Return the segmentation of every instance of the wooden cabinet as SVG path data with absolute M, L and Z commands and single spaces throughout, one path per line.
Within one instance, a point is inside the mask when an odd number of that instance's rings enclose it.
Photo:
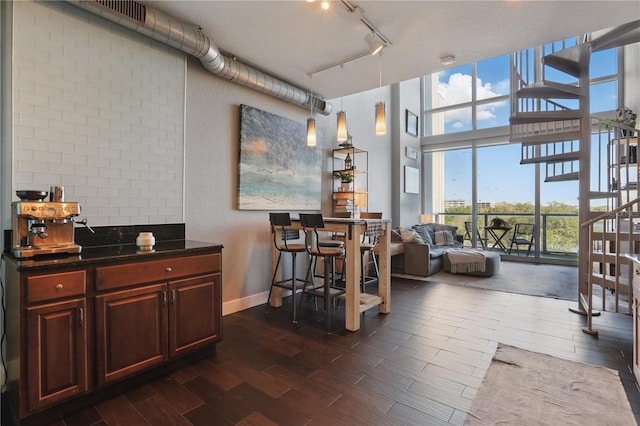
M 334 213 L 343 214 L 350 214 L 353 218 L 361 211 L 366 209 L 368 205 L 368 152 L 359 148 L 351 147 L 346 147 L 333 150 L 333 175 L 334 179 L 333 204 L 333 209 Z M 342 183 L 341 176 L 346 176 L 353 181 Z
M 86 301 L 83 294 L 81 298 L 60 301 L 53 299 L 44 302 L 51 302 L 26 306 L 26 373 L 27 405 L 26 409 L 30 411 L 40 409 L 81 394 L 88 390 L 87 378 L 88 374 L 87 355 Z M 53 277 L 43 277 L 51 280 L 52 286 L 63 286 L 64 281 Z M 84 271 L 78 271 L 78 275 L 84 276 Z
M 121 379 L 135 373 L 160 364 L 168 359 L 167 338 L 166 285 L 155 285 L 135 289 L 111 292 L 105 295 L 96 296 L 96 377 L 98 386 Z
M 96 268 L 96 287 L 98 291 L 105 289 L 110 290 L 95 296 L 97 382 L 99 386 L 118 380 L 210 344 L 220 338 L 221 294 L 220 254 L 210 254 Z M 192 276 L 181 280 L 175 279 L 183 275 Z
M 221 335 L 221 324 L 219 320 L 221 316 L 221 274 L 217 273 L 195 278 L 178 281 L 169 284 L 170 297 L 169 322 L 169 353 L 170 357 L 180 356 L 220 339 Z
M 85 262 L 73 267 L 21 268 L 18 262 L 9 261 L 6 268 L 7 292 L 7 359 L 8 371 L 7 396 L 12 411 L 18 420 L 46 416 L 48 409 L 84 394 L 91 400 L 90 392 L 109 391 L 107 385 L 128 378 L 204 348 L 221 339 L 222 301 L 221 254 L 219 247 L 203 253 L 139 258 L 119 260 L 116 255 L 112 261 L 96 264 Z

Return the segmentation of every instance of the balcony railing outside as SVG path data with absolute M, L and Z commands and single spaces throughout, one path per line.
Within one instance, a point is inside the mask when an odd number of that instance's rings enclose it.
M 535 241 L 534 247 L 539 243 L 541 259 L 548 258 L 560 258 L 576 262 L 578 258 L 578 248 L 579 222 L 577 213 L 540 213 L 540 229 Z M 534 223 L 534 213 L 511 213 L 491 212 L 489 213 L 477 213 L 477 230 L 483 238 L 490 237 L 484 227 L 490 225 L 492 219 L 498 217 L 504 220 L 511 228 L 517 223 Z M 464 233 L 464 221 L 471 221 L 471 214 L 454 212 L 436 213 L 436 221 L 457 226 L 460 233 Z M 508 240 L 512 234 L 507 234 L 502 242 L 508 247 Z M 561 231 L 563 235 L 558 235 Z

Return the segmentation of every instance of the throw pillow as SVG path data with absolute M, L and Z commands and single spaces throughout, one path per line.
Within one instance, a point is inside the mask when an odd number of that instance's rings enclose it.
M 391 242 L 402 242 L 402 238 L 400 233 L 398 229 L 392 229 L 391 232 L 390 238 Z
M 400 230 L 400 234 L 402 238 L 402 241 L 406 243 L 424 243 L 424 242 L 418 233 L 413 230 L 400 227 L 399 230 Z
M 433 223 L 432 226 L 433 226 L 434 232 L 439 231 L 450 231 L 454 237 L 457 233 L 457 228 L 456 226 L 443 224 L 437 223 Z
M 437 231 L 435 232 L 436 242 L 437 245 L 449 246 L 454 244 L 454 239 L 453 235 L 450 231 L 446 230 L 442 231 Z
M 433 226 L 426 224 L 421 224 L 419 225 L 415 225 L 411 228 L 415 231 L 420 235 L 422 239 L 427 245 L 432 246 L 434 243 L 434 235 Z

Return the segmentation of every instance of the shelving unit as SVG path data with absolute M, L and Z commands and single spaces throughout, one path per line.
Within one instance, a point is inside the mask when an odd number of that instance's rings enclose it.
M 348 213 L 353 217 L 357 217 L 361 211 L 367 210 L 368 204 L 368 151 L 351 146 L 335 149 L 333 151 L 333 174 L 334 180 L 333 199 L 333 212 L 341 214 Z M 347 189 L 343 187 L 338 173 L 345 173 L 353 176 L 353 180 Z M 352 163 L 349 168 L 348 160 Z

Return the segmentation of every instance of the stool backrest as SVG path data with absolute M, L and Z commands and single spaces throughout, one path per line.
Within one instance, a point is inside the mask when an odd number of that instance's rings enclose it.
M 272 229 L 275 247 L 279 250 L 283 249 L 277 241 L 276 234 L 277 236 L 277 230 L 280 230 L 281 239 L 284 243 L 284 249 L 288 251 L 288 241 L 292 240 L 296 240 L 300 238 L 299 229 L 288 229 L 287 227 L 291 226 L 291 221 L 289 213 L 269 213 L 269 217 Z
M 305 242 L 309 252 L 314 251 L 320 254 L 336 251 L 326 247 L 322 248 L 319 244 L 320 239 L 318 229 L 324 228 L 324 222 L 322 214 L 314 214 L 316 213 L 308 214 L 300 213 L 299 215 L 302 228 L 305 232 Z
M 360 214 L 360 218 L 363 219 L 382 219 L 383 212 L 361 212 Z
M 301 224 L 303 228 L 324 228 L 324 223 L 322 214 L 309 214 L 299 213 Z
M 362 236 L 362 244 L 367 242 L 374 245 L 378 244 L 378 236 L 379 236 L 377 227 L 372 227 L 370 228 L 368 222 L 366 228 Z M 381 212 L 360 212 L 360 218 L 363 219 L 381 220 L 383 213 Z

